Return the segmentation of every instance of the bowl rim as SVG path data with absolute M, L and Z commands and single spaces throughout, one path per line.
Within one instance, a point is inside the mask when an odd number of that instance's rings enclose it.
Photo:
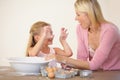
M 45 61 L 44 58 L 40 57 L 10 57 L 9 59 L 8 57 L 8 62 L 11 63 L 38 63 L 45 64 L 43 63 L 48 63 L 52 60 L 49 60 Z M 39 59 L 41 60 L 43 61 L 39 61 Z M 35 58 L 36 60 L 37 61 L 34 60 Z

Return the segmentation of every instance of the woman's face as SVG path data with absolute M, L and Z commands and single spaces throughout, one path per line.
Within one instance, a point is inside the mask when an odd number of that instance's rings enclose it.
M 89 17 L 88 17 L 87 13 L 81 12 L 76 11 L 76 15 L 75 20 L 76 20 L 81 24 L 82 28 L 87 29 L 89 28 L 91 24 L 90 21 Z

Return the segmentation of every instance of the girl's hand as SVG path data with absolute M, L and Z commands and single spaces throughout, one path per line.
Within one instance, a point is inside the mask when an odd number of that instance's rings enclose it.
M 55 59 L 55 54 L 48 54 L 45 58 L 46 61 L 53 59 Z
M 65 40 L 66 40 L 67 36 L 68 36 L 67 29 L 63 28 L 61 28 L 61 33 L 59 39 L 60 41 Z
M 54 36 L 53 34 L 52 36 L 52 31 L 50 26 L 45 26 L 43 29 L 42 36 L 46 39 L 53 38 Z
M 45 60 L 49 60 L 54 59 L 58 62 L 62 63 L 66 63 L 65 59 L 66 61 L 66 57 L 61 55 L 55 54 L 48 54 L 45 58 Z

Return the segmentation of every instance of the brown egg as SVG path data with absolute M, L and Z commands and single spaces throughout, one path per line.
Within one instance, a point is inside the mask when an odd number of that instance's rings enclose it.
M 46 71 L 50 70 L 49 69 L 49 67 L 46 67 Z
M 49 72 L 48 75 L 48 77 L 52 79 L 52 78 L 56 77 L 55 76 L 54 72 Z
M 53 72 L 54 72 L 53 68 L 47 67 L 46 70 L 48 73 Z
M 53 71 L 56 72 L 57 71 L 57 67 L 53 67 Z

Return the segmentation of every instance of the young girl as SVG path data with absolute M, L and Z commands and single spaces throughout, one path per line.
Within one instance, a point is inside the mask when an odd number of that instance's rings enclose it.
M 67 35 L 69 34 L 65 33 L 68 31 L 64 28 L 61 29 L 61 34 L 59 38 L 60 41 L 63 47 L 63 50 L 59 48 L 56 47 L 56 48 L 49 47 L 49 45 L 52 45 L 52 42 L 54 37 L 51 26 L 50 24 L 42 21 L 37 21 L 39 22 L 34 23 L 31 28 L 30 30 L 30 34 L 29 41 L 26 53 L 26 56 L 33 56 L 46 57 L 48 55 L 52 54 L 56 54 L 68 57 L 72 56 L 72 51 L 67 42 L 66 41 Z

